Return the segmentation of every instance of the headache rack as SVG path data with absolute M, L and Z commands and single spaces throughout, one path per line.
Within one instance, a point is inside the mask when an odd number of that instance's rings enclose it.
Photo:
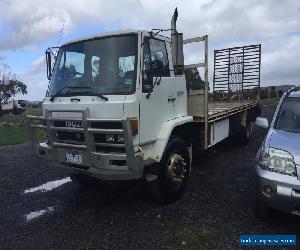
M 235 47 L 217 50 L 214 51 L 214 64 L 213 87 L 213 96 L 214 100 L 242 101 L 245 100 L 259 100 L 260 90 L 260 80 L 261 58 L 261 44 L 256 45 L 251 45 L 239 47 Z

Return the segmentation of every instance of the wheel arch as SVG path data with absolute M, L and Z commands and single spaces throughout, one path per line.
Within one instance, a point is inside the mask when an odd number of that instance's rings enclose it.
M 192 124 L 188 122 L 177 126 L 173 128 L 172 132 L 171 132 L 170 136 L 177 136 L 184 140 L 184 141 L 188 147 L 192 144 L 192 140 L 191 136 L 188 132 L 191 128 L 191 126 Z
M 166 147 L 169 140 L 169 139 L 172 135 L 177 136 L 184 140 L 187 144 L 188 146 L 191 144 L 188 139 L 188 137 L 184 132 L 185 128 L 186 130 L 194 119 L 190 116 L 184 116 L 186 117 L 182 117 L 168 121 L 164 123 L 160 131 L 157 139 L 153 144 L 151 148 L 152 154 L 151 152 L 152 157 L 155 162 L 160 162 L 161 159 Z

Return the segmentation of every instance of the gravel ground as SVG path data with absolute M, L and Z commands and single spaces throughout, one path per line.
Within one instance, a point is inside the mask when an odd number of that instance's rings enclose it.
M 128 189 L 116 189 L 112 190 L 100 187 L 89 190 L 81 190 L 66 179 L 66 183 L 54 189 L 47 191 L 24 192 L 25 190 L 39 186 L 50 181 L 65 179 L 64 175 L 48 170 L 44 163 L 33 155 L 29 144 L 13 146 L 0 147 L 0 191 L 0 248 L 5 249 L 121 249 L 235 249 L 239 248 L 239 234 L 296 234 L 300 238 L 300 222 L 299 217 L 280 213 L 276 213 L 272 219 L 264 220 L 255 219 L 253 212 L 255 179 L 254 164 L 254 159 L 259 146 L 266 132 L 255 127 L 253 139 L 248 146 L 240 147 L 225 143 L 212 151 L 200 162 L 193 166 L 190 181 L 186 192 L 182 199 L 175 203 L 167 206 L 158 206 L 148 196 L 144 182 L 140 182 Z M 264 106 L 265 114 L 270 117 L 274 106 Z

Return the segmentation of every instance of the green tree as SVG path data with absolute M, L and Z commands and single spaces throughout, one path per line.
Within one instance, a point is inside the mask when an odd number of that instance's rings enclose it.
M 2 113 L 2 108 L 3 104 L 7 102 L 10 98 L 14 97 L 15 95 L 19 93 L 25 95 L 23 94 L 27 94 L 27 86 L 21 81 L 16 79 L 16 74 L 12 73 L 10 68 L 9 65 L 8 65 L 4 63 L 4 59 L 0 56 L 0 116 Z

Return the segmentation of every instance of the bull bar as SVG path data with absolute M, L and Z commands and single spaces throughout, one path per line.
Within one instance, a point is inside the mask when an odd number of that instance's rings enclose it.
M 120 180 L 137 179 L 142 177 L 144 168 L 143 157 L 143 153 L 139 147 L 134 147 L 133 142 L 133 137 L 129 118 L 125 119 L 91 119 L 89 109 L 83 109 L 81 110 L 45 110 L 44 116 L 27 116 L 27 122 L 33 150 L 38 156 L 46 160 L 49 166 L 56 167 L 71 173 L 81 173 L 106 180 Z M 81 143 L 76 142 L 64 141 L 57 139 L 57 131 L 75 132 L 83 134 L 84 139 Z M 104 135 L 108 134 L 124 136 L 124 143 L 116 143 L 98 142 L 94 140 L 96 134 L 100 134 Z M 66 152 L 79 152 L 82 156 L 82 166 L 75 165 L 66 163 L 65 158 Z M 116 122 L 121 124 L 120 128 L 95 128 L 90 125 L 98 122 L 105 123 Z M 67 120 L 73 122 L 81 122 L 82 127 L 69 127 L 55 126 L 54 122 L 62 122 Z M 47 142 L 42 143 L 38 141 L 36 129 L 43 129 L 46 134 Z M 54 117 L 53 113 L 61 114 L 64 113 L 76 113 L 81 114 L 81 118 L 68 118 L 59 116 Z M 97 146 L 104 147 L 108 147 L 114 149 L 122 148 L 123 152 L 102 152 L 97 150 Z M 114 164 L 117 162 L 122 162 L 122 164 Z

